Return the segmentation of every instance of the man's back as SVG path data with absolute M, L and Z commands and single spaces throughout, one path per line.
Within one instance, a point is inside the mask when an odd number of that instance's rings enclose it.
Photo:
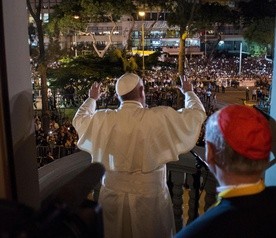
M 160 107 L 148 109 L 141 108 L 136 102 L 125 102 L 123 106 L 117 110 L 103 110 L 94 115 L 93 122 L 91 122 L 91 128 L 85 132 L 87 138 L 94 142 L 91 150 L 94 161 L 102 162 L 105 166 L 106 170 L 125 171 L 131 172 L 140 170 L 144 172 L 152 171 L 161 165 L 174 160 L 178 160 L 178 155 L 186 152 L 194 147 L 194 142 L 199 137 L 200 127 L 191 127 L 191 120 L 196 124 L 201 124 L 204 117 L 204 113 L 193 110 L 188 110 L 184 113 L 176 112 L 173 108 L 167 107 Z M 188 132 L 193 129 L 193 133 Z M 115 163 L 110 163 L 112 159 Z
M 263 192 L 248 196 L 242 196 L 224 199 L 215 207 L 212 208 L 192 223 L 175 236 L 175 238 L 199 238 L 204 237 L 243 238 L 259 238 L 263 237 L 265 238 L 276 237 L 276 187 L 267 187 Z

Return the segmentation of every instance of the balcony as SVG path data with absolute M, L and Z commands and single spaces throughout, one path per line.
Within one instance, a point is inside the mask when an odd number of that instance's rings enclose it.
M 214 204 L 216 197 L 216 181 L 210 172 L 206 171 L 203 166 L 200 165 L 194 155 L 190 153 L 179 155 L 179 161 L 173 162 L 167 164 L 167 172 L 168 184 L 171 194 L 175 219 L 176 231 L 180 230 L 183 226 L 192 221 Z M 40 197 L 41 201 L 46 201 L 50 199 L 52 195 L 90 165 L 90 155 L 85 152 L 79 152 L 63 157 L 40 168 L 39 171 Z M 87 191 L 87 183 L 83 187 L 75 183 L 76 187 L 72 187 L 71 190 L 76 199 L 69 202 L 78 203 L 84 194 L 84 190 Z M 98 184 L 90 195 L 93 200 L 97 201 L 99 192 L 100 184 Z M 204 148 L 200 147 L 195 147 L 194 150 L 201 158 L 204 153 Z

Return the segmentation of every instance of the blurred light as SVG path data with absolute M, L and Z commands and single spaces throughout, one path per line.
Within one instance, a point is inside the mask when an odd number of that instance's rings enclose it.
M 145 12 L 144 11 L 140 11 L 138 12 L 139 16 L 144 17 L 145 16 Z

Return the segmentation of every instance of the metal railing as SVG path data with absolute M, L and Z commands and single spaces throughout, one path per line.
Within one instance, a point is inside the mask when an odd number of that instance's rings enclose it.
M 198 166 L 197 161 L 191 153 L 179 155 L 179 161 L 167 163 L 167 180 L 171 195 L 175 220 L 176 230 L 178 231 L 188 223 L 192 221 L 214 204 L 216 200 L 216 189 L 217 182 L 210 172 L 205 170 L 202 166 Z M 39 178 L 41 201 L 45 200 L 53 193 L 59 189 L 71 179 L 72 179 L 90 165 L 91 161 L 91 157 L 88 153 L 81 151 L 61 158 L 40 168 L 39 169 Z M 97 201 L 100 187 L 100 183 L 92 192 L 94 201 Z M 196 151 L 200 155 L 204 154 L 204 148 L 196 147 Z M 185 204 L 188 204 L 187 212 L 183 209 Z M 83 194 L 80 190 L 79 194 Z
M 79 150 L 75 147 L 66 147 L 62 145 L 50 145 L 44 146 L 38 145 L 36 148 L 36 155 L 37 159 L 38 167 L 41 167 L 47 164 L 52 162 L 57 159 L 70 155 L 78 151 Z

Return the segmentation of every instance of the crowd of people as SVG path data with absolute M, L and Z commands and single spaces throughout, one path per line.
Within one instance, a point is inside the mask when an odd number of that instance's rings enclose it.
M 272 77 L 272 61 L 265 58 L 247 57 L 243 58 L 240 65 L 240 57 L 222 57 L 213 59 L 210 61 L 203 57 L 191 57 L 186 63 L 185 73 L 198 89 L 197 92 L 204 97 L 212 91 L 225 93 L 227 87 L 249 87 L 250 99 L 256 90 L 261 93 L 260 99 L 269 97 L 269 93 Z M 172 67 L 154 67 L 150 70 L 145 70 L 144 81 L 147 97 L 147 102 L 148 106 L 169 105 L 175 106 L 176 99 L 175 92 L 175 86 L 177 82 L 178 75 L 176 66 Z M 64 88 L 63 93 L 58 92 L 54 101 L 53 94 L 49 91 L 49 108 L 60 107 L 78 107 L 87 97 L 87 95 L 78 95 L 77 89 L 70 83 Z M 115 93 L 114 86 L 116 82 L 116 78 L 104 81 L 103 87 L 105 91 L 102 95 L 98 103 L 100 107 L 118 106 L 118 100 Z M 57 103 L 55 106 L 53 102 Z
M 242 67 L 241 74 L 238 74 L 239 66 L 239 58 L 235 57 L 229 58 L 220 58 L 207 62 L 205 58 L 199 57 L 192 57 L 188 62 L 185 72 L 193 84 L 195 92 L 202 102 L 206 110 L 208 116 L 217 110 L 217 94 L 227 92 L 226 88 L 244 86 L 246 89 L 246 100 L 255 101 L 261 105 L 265 106 L 269 105 L 269 95 L 272 76 L 272 63 L 264 58 L 260 59 L 247 57 L 242 59 Z M 182 97 L 177 88 L 179 84 L 179 78 L 177 69 L 170 67 L 155 67 L 150 70 L 146 70 L 143 80 L 145 88 L 146 104 L 149 108 L 157 106 L 169 106 L 175 109 L 179 109 Z M 50 127 L 52 127 L 52 123 L 60 125 L 54 129 L 50 129 L 50 134 L 46 135 L 40 130 L 36 129 L 37 135 L 37 146 L 48 145 L 51 149 L 51 156 L 55 159 L 61 157 L 77 150 L 76 143 L 78 136 L 75 131 L 69 120 L 62 121 L 52 120 Z M 100 98 L 97 102 L 97 108 L 115 108 L 119 106 L 119 101 L 115 91 L 115 84 L 117 79 L 105 80 L 106 83 L 102 85 L 103 91 Z M 78 92 L 72 89 L 71 83 L 68 87 L 70 90 L 70 100 L 73 101 L 73 95 Z M 41 124 L 40 118 L 36 116 L 35 120 L 36 128 Z M 71 106 L 77 107 L 76 104 Z M 53 150 L 54 147 L 59 149 Z M 86 96 L 82 98 L 87 98 L 87 94 Z M 204 127 L 202 134 L 204 134 Z
M 78 150 L 76 144 L 78 139 L 78 135 L 70 120 L 66 119 L 62 120 L 62 122 L 58 122 L 55 118 L 51 118 L 49 128 L 49 132 L 45 133 L 42 127 L 42 122 L 40 116 L 36 115 L 34 118 L 35 129 L 36 139 L 37 153 L 37 157 L 38 167 L 40 167 L 64 156 L 74 153 Z
M 272 78 L 272 62 L 264 58 L 260 58 L 260 59 L 248 57 L 242 59 L 241 69 L 239 69 L 239 57 L 223 58 L 218 58 L 208 62 L 205 58 L 199 57 L 193 57 L 188 61 L 185 73 L 192 82 L 193 82 L 195 91 L 206 105 L 204 106 L 214 108 L 216 107 L 216 97 L 217 93 L 225 93 L 229 87 L 240 87 L 249 88 L 250 100 L 255 100 L 262 104 L 269 100 L 270 87 Z M 147 105 L 150 107 L 162 105 L 167 105 L 175 108 L 177 105 L 178 94 L 176 92 L 176 87 L 178 83 L 178 72 L 176 68 L 168 67 L 155 67 L 150 70 L 146 70 L 143 78 L 145 86 Z M 106 89 L 98 103 L 102 107 L 108 107 L 108 105 L 118 105 L 118 101 L 114 92 L 114 86 L 117 79 L 113 79 L 107 83 L 110 85 L 103 85 Z M 257 97 L 254 99 L 255 92 L 257 92 Z M 110 88 L 113 89 L 110 94 Z

